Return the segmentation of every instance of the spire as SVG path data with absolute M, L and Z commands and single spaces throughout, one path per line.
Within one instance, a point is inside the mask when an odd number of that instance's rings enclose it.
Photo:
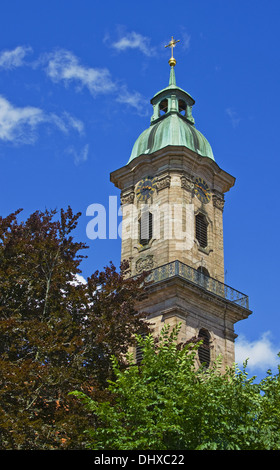
M 155 94 L 151 100 L 153 108 L 153 113 L 151 117 L 150 127 L 143 131 L 135 143 L 128 163 L 142 155 L 151 155 L 156 152 L 169 146 L 173 146 L 186 147 L 201 156 L 210 158 L 215 162 L 211 146 L 207 140 L 195 127 L 195 122 L 192 113 L 192 109 L 195 102 L 191 95 L 181 88 L 176 85 L 175 69 L 176 61 L 173 55 L 173 49 L 177 42 L 173 37 L 169 44 L 164 47 L 171 47 L 171 57 L 169 60 L 170 70 L 169 85 Z
M 172 38 L 170 42 L 164 47 L 170 47 L 171 49 L 171 56 L 169 60 L 169 64 L 171 68 L 170 73 L 169 86 L 176 86 L 176 83 L 175 72 L 174 68 L 176 64 L 176 60 L 173 55 L 173 50 L 175 46 L 180 40 L 175 40 L 172 35 Z
M 169 60 L 169 64 L 172 68 L 173 67 L 176 65 L 176 60 L 173 56 L 173 50 L 176 44 L 177 43 L 181 41 L 179 40 L 175 40 L 172 35 L 172 38 L 168 45 L 164 46 L 166 47 L 170 47 L 171 49 L 171 58 Z
M 170 86 L 176 86 L 176 82 L 175 71 L 174 66 L 171 66 L 170 74 L 169 85 Z
M 165 47 L 171 47 L 171 56 L 169 60 L 170 70 L 169 82 L 168 86 L 156 93 L 151 100 L 151 104 L 153 105 L 153 114 L 151 117 L 151 126 L 161 120 L 168 118 L 172 114 L 177 114 L 180 118 L 184 118 L 188 124 L 194 126 L 194 119 L 192 115 L 192 107 L 195 103 L 194 99 L 184 90 L 178 87 L 176 83 L 175 70 L 176 60 L 173 55 L 173 50 L 175 46 L 179 41 L 172 37 L 171 41 Z

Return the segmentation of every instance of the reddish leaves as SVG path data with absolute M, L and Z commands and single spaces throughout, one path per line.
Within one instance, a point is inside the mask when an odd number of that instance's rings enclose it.
M 73 390 L 92 391 L 96 397 L 103 396 L 107 379 L 112 376 L 110 356 L 114 353 L 121 361 L 134 335 L 146 328 L 143 315 L 135 311 L 135 303 L 143 294 L 143 278 L 129 279 L 127 263 L 122 264 L 119 273 L 112 264 L 100 272 L 95 272 L 84 285 L 75 282 L 86 245 L 74 240 L 73 231 L 77 225 L 80 213 L 75 215 L 69 207 L 66 211 L 61 210 L 59 218 L 56 211 L 35 212 L 24 222 L 18 222 L 19 211 L 0 219 L 0 437 L 0 449 L 35 449 L 84 448 L 83 430 L 88 417 L 86 413 L 69 393 Z

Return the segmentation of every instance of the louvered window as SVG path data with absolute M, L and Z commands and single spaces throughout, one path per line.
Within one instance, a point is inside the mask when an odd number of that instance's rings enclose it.
M 186 104 L 183 100 L 179 100 L 178 104 L 179 110 L 179 111 L 182 115 L 186 115 Z
M 200 329 L 199 333 L 198 338 L 204 342 L 199 346 L 198 351 L 199 362 L 207 368 L 208 368 L 210 364 L 210 336 L 207 330 L 205 329 Z
M 203 248 L 207 247 L 208 243 L 207 230 L 207 221 L 204 215 L 200 213 L 196 215 L 196 238 L 198 241 L 199 245 Z
M 161 101 L 159 105 L 160 115 L 167 113 L 168 109 L 168 101 L 169 100 L 165 99 Z
M 144 246 L 145 245 L 147 245 L 152 238 L 153 232 L 153 217 L 152 213 L 148 212 L 144 212 L 140 219 L 139 227 L 140 231 L 140 244 Z

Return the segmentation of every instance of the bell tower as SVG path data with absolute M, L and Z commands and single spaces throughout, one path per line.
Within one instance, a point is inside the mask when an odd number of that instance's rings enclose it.
M 224 195 L 235 185 L 235 178 L 220 168 L 216 162 L 209 141 L 196 129 L 192 111 L 195 101 L 187 92 L 177 86 L 175 75 L 176 60 L 173 56 L 173 49 L 177 41 L 173 40 L 165 47 L 171 47 L 169 85 L 154 95 L 151 101 L 153 112 L 149 128 L 143 131 L 135 142 L 128 164 L 111 173 L 111 180 L 121 191 L 122 217 L 122 260 L 130 260 L 131 274 L 136 275 L 145 270 L 150 272 L 149 277 L 150 282 L 147 299 L 137 307 L 148 314 L 147 320 L 151 322 L 155 335 L 159 334 L 164 322 L 173 325 L 181 322 L 180 340 L 185 341 L 195 336 L 203 339 L 203 346 L 199 348 L 197 361 L 208 366 L 221 354 L 223 368 L 234 363 L 234 324 L 250 315 L 248 296 L 224 284 L 223 212 L 225 200 Z

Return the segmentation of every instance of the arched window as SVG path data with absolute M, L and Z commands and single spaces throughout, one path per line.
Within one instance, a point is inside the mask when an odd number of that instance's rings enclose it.
M 168 110 L 168 101 L 169 100 L 165 99 L 161 101 L 159 105 L 160 115 L 161 115 L 165 114 Z
M 202 248 L 206 248 L 208 244 L 207 229 L 208 224 L 206 218 L 203 214 L 200 213 L 196 215 L 195 222 L 195 228 L 196 238 L 199 244 Z
M 140 244 L 144 246 L 147 245 L 152 238 L 153 234 L 153 215 L 149 211 L 145 211 L 142 215 L 139 221 L 139 238 Z
M 198 351 L 199 362 L 207 368 L 208 368 L 210 364 L 210 335 L 208 331 L 203 328 L 199 330 L 198 339 L 203 341 L 201 345 L 199 346 Z
M 187 107 L 185 101 L 181 100 L 180 99 L 178 103 L 179 111 L 182 115 L 186 115 L 186 109 Z

